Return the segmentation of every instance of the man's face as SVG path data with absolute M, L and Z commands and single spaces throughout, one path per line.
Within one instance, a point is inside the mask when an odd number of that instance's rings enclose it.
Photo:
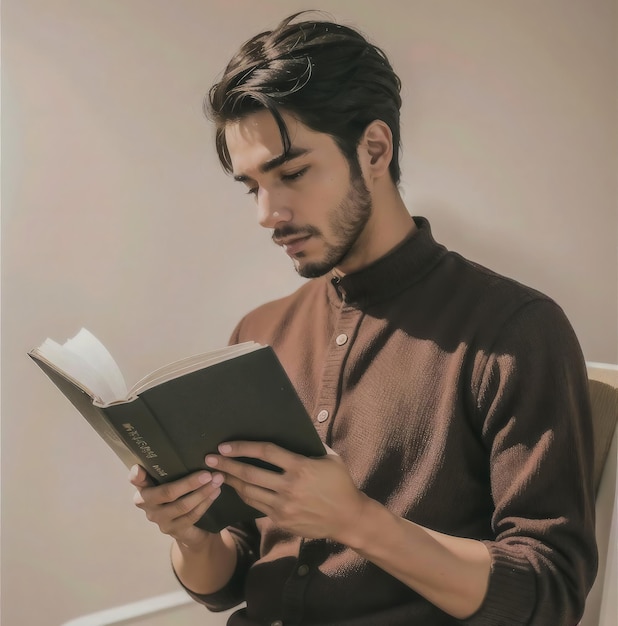
M 227 126 L 225 132 L 227 145 L 233 166 L 234 178 L 243 183 L 254 197 L 258 210 L 258 220 L 262 226 L 273 230 L 273 241 L 284 249 L 293 261 L 297 272 L 304 277 L 317 277 L 338 266 L 344 273 L 353 270 L 355 253 L 362 246 L 363 232 L 371 214 L 372 207 L 370 195 L 360 174 L 352 174 L 348 162 L 331 136 L 313 131 L 289 115 L 283 114 L 292 145 L 288 158 L 284 159 L 281 137 L 278 126 L 270 113 L 261 110 Z

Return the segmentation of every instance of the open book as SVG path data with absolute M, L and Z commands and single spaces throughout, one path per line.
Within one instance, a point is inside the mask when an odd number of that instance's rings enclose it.
M 270 441 L 293 452 L 309 456 L 324 455 L 324 447 L 305 409 L 271 347 L 251 342 L 239 344 L 182 359 L 154 371 L 129 388 L 118 365 L 103 344 L 89 331 L 84 329 L 61 345 L 49 339 L 28 353 L 127 466 L 141 464 L 156 483 L 167 482 L 205 468 L 204 457 L 224 441 L 241 440 Z M 214 533 L 232 523 L 254 519 L 262 514 L 245 504 L 231 488 L 224 484 L 220 495 L 197 525 Z

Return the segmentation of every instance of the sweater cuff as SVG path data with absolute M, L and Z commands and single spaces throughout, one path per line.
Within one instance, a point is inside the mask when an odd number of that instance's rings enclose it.
M 528 622 L 535 606 L 536 596 L 535 578 L 530 563 L 526 558 L 515 553 L 514 549 L 507 546 L 500 546 L 497 542 L 484 541 L 491 557 L 491 567 L 487 592 L 482 604 L 476 613 L 461 622 L 467 626 L 517 626 Z M 527 607 L 527 614 L 523 614 L 523 607 Z
M 224 611 L 232 608 L 243 602 L 243 597 L 239 593 L 238 569 L 236 570 L 227 585 L 220 590 L 211 594 L 201 594 L 194 592 L 183 584 L 172 566 L 172 570 L 178 582 L 190 597 L 191 597 L 197 602 L 205 606 L 209 611 L 216 612 Z
M 253 552 L 245 546 L 241 546 L 235 537 L 237 552 L 237 561 L 235 569 L 230 579 L 222 589 L 210 594 L 203 594 L 197 593 L 188 588 L 179 578 L 172 564 L 172 570 L 178 582 L 193 599 L 213 612 L 218 612 L 230 609 L 240 604 L 244 601 L 244 584 L 247 572 L 250 567 L 255 560 Z

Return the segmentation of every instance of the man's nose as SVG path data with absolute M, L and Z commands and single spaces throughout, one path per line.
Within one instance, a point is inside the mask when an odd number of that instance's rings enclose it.
M 257 195 L 258 215 L 258 222 L 263 227 L 271 229 L 276 227 L 276 225 L 282 222 L 291 220 L 292 214 L 289 208 L 287 208 L 283 194 L 266 190 L 265 188 L 260 188 Z

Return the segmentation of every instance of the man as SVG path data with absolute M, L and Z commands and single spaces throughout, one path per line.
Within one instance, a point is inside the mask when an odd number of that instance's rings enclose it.
M 142 468 L 132 469 L 137 504 L 172 540 L 172 563 L 179 580 L 196 599 L 215 611 L 248 603 L 228 620 L 230 626 L 317 624 L 334 626 L 491 625 L 575 626 L 596 571 L 591 433 L 585 367 L 574 333 L 558 306 L 545 296 L 469 262 L 435 242 L 426 219 L 411 218 L 399 194 L 399 81 L 384 54 L 352 29 L 326 22 L 304 22 L 293 16 L 243 45 L 209 95 L 209 112 L 217 126 L 216 144 L 222 164 L 254 196 L 259 220 L 309 281 L 295 293 L 250 312 L 236 328 L 231 342 L 253 340 L 273 345 L 330 453 L 320 460 L 301 457 L 266 442 L 230 442 L 205 459 L 205 470 L 164 486 L 151 487 Z M 193 526 L 217 496 L 224 481 L 268 517 L 212 535 Z M 282 474 L 243 464 L 234 457 L 262 458 L 283 468 Z

